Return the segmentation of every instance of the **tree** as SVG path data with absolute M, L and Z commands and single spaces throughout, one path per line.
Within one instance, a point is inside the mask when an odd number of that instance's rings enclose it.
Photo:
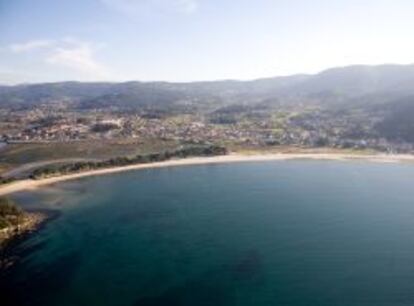
M 24 214 L 23 210 L 14 203 L 11 199 L 3 197 L 0 197 L 0 229 L 12 225 L 16 225 L 20 223 L 24 215 Z

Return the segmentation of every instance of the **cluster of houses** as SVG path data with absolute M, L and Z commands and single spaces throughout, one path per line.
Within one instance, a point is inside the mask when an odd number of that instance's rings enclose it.
M 297 145 L 309 147 L 326 147 L 364 149 L 369 148 L 386 152 L 414 152 L 413 144 L 395 141 L 391 142 L 385 139 L 369 133 L 371 127 L 363 127 L 346 119 L 336 117 L 335 120 L 319 116 L 312 116 L 294 117 L 285 121 L 277 126 L 270 119 L 252 120 L 245 120 L 229 124 L 219 124 L 213 123 L 203 116 L 181 116 L 161 118 L 147 118 L 134 114 L 78 114 L 45 116 L 40 113 L 22 114 L 14 120 L 20 128 L 15 128 L 11 131 L 0 132 L 0 142 L 59 142 L 82 141 L 90 139 L 124 139 L 136 138 L 174 140 L 197 143 L 223 141 L 234 144 L 260 146 L 291 145 Z

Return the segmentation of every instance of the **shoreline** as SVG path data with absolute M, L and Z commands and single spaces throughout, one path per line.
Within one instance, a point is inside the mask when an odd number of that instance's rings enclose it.
M 0 196 L 3 196 L 18 192 L 29 190 L 34 190 L 43 186 L 50 185 L 61 182 L 79 179 L 87 177 L 105 175 L 116 173 L 145 169 L 198 165 L 211 164 L 232 163 L 251 162 L 272 161 L 295 160 L 303 159 L 314 160 L 352 161 L 362 161 L 387 163 L 410 162 L 414 162 L 414 155 L 409 155 L 399 154 L 395 155 L 379 154 L 365 154 L 335 153 L 282 153 L 244 154 L 233 153 L 232 154 L 208 157 L 193 157 L 181 159 L 173 159 L 165 161 L 124 166 L 86 171 L 82 172 L 35 180 L 29 179 L 21 180 L 0 186 Z
M 22 254 L 18 247 L 24 241 L 36 234 L 49 223 L 49 222 L 58 217 L 59 213 L 54 210 L 39 209 L 37 210 L 30 210 L 26 212 L 26 220 L 22 224 L 4 229 L 0 232 L 0 277 L 2 273 L 7 273 L 21 258 Z
M 36 211 L 30 212 L 24 212 L 24 221 L 17 225 L 10 226 L 0 230 L 0 249 L 2 244 L 10 240 L 12 240 L 16 237 L 21 236 L 34 231 L 42 224 L 47 221 L 47 217 L 45 213 Z

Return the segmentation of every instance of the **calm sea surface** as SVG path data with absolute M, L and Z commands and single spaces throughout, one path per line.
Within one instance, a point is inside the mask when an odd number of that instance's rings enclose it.
M 7 278 L 7 285 L 2 280 L 1 305 L 152 305 L 174 306 L 179 305 L 327 305 L 414 305 L 414 165 L 323 161 L 280 161 L 254 163 L 196 166 L 146 170 L 84 179 L 77 182 L 67 182 L 39 192 L 15 195 L 15 199 L 33 208 L 52 208 L 60 211 L 60 216 L 52 221 L 39 233 L 22 243 L 19 249 L 21 261 Z

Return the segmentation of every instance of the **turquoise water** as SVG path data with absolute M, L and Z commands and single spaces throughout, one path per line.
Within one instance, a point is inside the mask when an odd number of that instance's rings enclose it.
M 281 161 L 272 162 L 195 166 L 147 170 L 85 179 L 78 182 L 68 182 L 40 192 L 15 196 L 17 200 L 26 202 L 28 207 L 54 208 L 60 211 L 60 216 L 20 246 L 21 261 L 8 277 L 1 301 L 18 305 L 217 305 L 414 305 L 414 165 L 323 161 Z

